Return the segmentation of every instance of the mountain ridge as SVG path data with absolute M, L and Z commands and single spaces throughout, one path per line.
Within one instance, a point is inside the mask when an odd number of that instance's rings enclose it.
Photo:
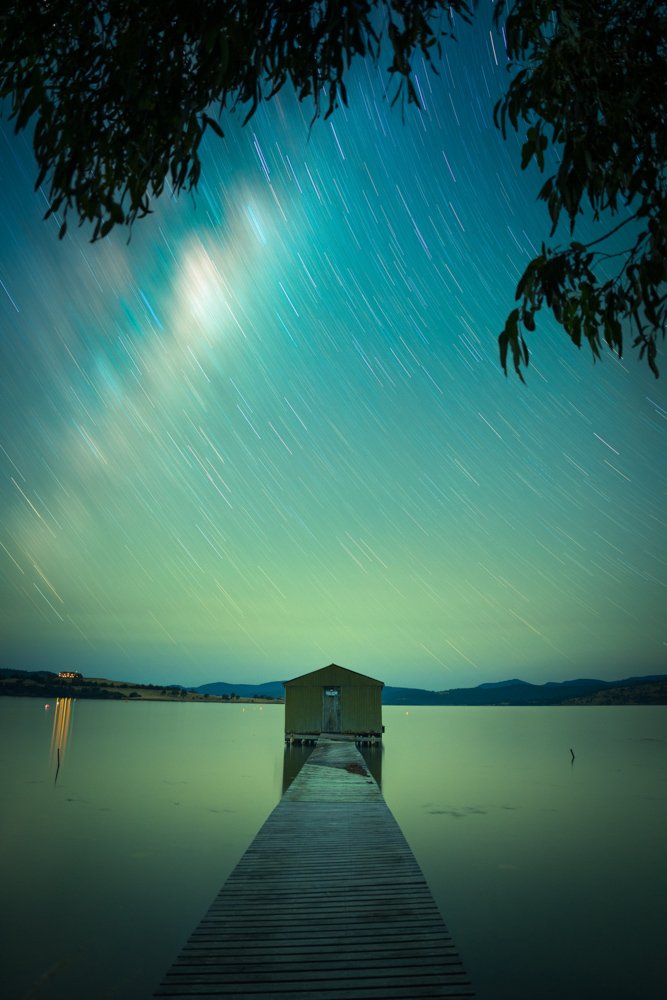
M 546 682 L 538 685 L 514 678 L 498 682 L 484 683 L 472 688 L 455 688 L 443 691 L 386 685 L 382 693 L 383 704 L 401 706 L 473 706 L 638 705 L 667 705 L 667 674 L 637 676 L 611 681 L 588 678 Z M 281 680 L 260 684 L 234 684 L 222 681 L 197 686 L 141 684 L 93 678 L 63 680 L 51 671 L 29 671 L 0 668 L 0 695 L 64 697 L 126 698 L 162 700 L 204 700 L 216 696 L 226 700 L 284 700 L 284 688 Z
M 441 691 L 388 685 L 383 688 L 383 705 L 440 705 L 444 706 L 505 705 L 553 705 L 573 703 L 582 704 L 601 693 L 621 689 L 628 692 L 627 697 L 631 698 L 633 693 L 641 699 L 639 703 L 667 704 L 667 674 L 638 676 L 609 681 L 590 678 L 546 682 L 538 685 L 515 678 L 503 681 L 485 683 L 472 688 L 457 688 Z M 225 682 L 213 682 L 190 689 L 202 693 L 217 694 L 235 694 L 242 698 L 254 696 L 280 698 L 284 696 L 283 682 L 274 681 L 258 685 L 232 684 Z M 649 695 L 639 689 L 646 686 L 658 687 Z

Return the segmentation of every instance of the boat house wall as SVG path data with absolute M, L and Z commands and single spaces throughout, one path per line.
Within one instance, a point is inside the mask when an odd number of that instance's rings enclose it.
M 381 692 L 385 683 L 335 664 L 331 664 L 325 667 L 285 682 L 285 732 L 287 738 L 316 737 L 324 732 L 356 737 L 381 738 L 382 730 L 382 709 Z

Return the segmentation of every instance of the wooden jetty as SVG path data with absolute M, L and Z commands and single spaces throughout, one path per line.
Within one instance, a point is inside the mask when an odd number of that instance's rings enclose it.
M 377 1000 L 472 997 L 474 992 L 421 871 L 397 823 L 353 742 L 323 737 L 234 870 L 207 913 L 153 995 L 159 997 L 218 997 L 254 1000 Z

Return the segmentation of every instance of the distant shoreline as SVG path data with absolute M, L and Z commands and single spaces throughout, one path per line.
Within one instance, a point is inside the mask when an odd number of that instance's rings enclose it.
M 282 704 L 283 700 L 264 696 L 238 696 L 234 694 L 216 695 L 195 691 L 176 685 L 156 685 L 97 678 L 61 678 L 57 675 L 45 672 L 3 671 L 0 675 L 0 697 L 28 697 L 44 699 L 71 698 L 93 700 L 108 700 L 128 702 L 212 703 L 219 704 Z
M 516 679 L 497 683 L 437 692 L 423 689 L 386 686 L 383 691 L 383 707 L 541 707 L 601 705 L 667 705 L 667 674 L 612 681 L 580 680 L 557 682 L 535 685 Z M 275 682 L 255 686 L 242 683 L 236 686 L 223 682 L 204 685 L 193 689 L 178 685 L 141 684 L 136 682 L 87 677 L 74 673 L 71 677 L 63 677 L 53 672 L 0 669 L 0 697 L 32 697 L 50 699 L 65 697 L 98 700 L 233 704 L 285 704 L 281 694 L 282 684 Z

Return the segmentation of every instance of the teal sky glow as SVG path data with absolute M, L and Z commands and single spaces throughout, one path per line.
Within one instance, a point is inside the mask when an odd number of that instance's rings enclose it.
M 536 202 L 537 176 L 521 173 L 518 139 L 501 140 L 490 111 L 506 80 L 500 42 L 480 23 L 447 47 L 440 78 L 417 68 L 424 111 L 390 109 L 379 74 L 359 65 L 349 86 L 350 106 L 309 130 L 310 114 L 285 92 L 242 129 L 228 122 L 227 139 L 209 142 L 197 199 L 161 200 L 149 219 L 94 246 L 76 229 L 59 244 L 57 221 L 43 222 L 44 197 L 31 191 L 36 172 L 28 143 L 0 121 L 2 160 L 0 271 L 1 424 L 0 561 L 2 665 L 33 669 L 77 668 L 85 674 L 156 682 L 267 681 L 296 675 L 333 661 L 392 683 L 442 689 L 517 676 L 535 682 L 585 676 L 613 678 L 665 670 L 665 376 L 656 383 L 633 353 L 594 365 L 586 349 L 579 354 L 544 316 L 539 320 L 526 387 L 499 370 L 496 342 L 520 272 L 548 232 L 546 213 Z

